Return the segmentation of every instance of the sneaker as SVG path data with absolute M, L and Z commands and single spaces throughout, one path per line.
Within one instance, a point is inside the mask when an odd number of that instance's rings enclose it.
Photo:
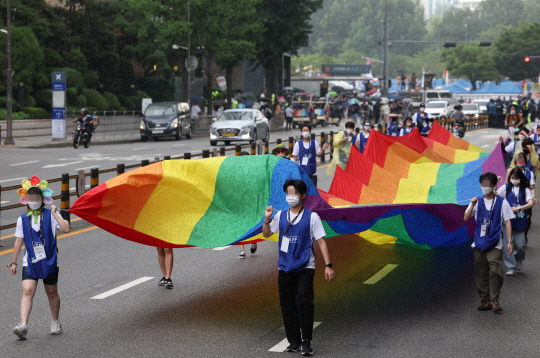
M 252 245 L 251 243 L 251 247 L 250 251 L 252 255 L 253 254 L 257 251 L 257 243 L 253 243 Z
M 168 289 L 172 289 L 173 287 L 173 283 L 171 279 L 172 278 L 167 278 L 165 283 L 165 287 Z
M 515 271 L 513 270 L 508 270 L 506 273 L 507 276 L 513 276 L 515 275 Z
M 21 323 L 18 323 L 13 330 L 13 333 L 19 337 L 19 339 L 23 340 L 26 339 L 27 331 L 28 331 L 27 326 Z
M 245 259 L 246 255 L 245 251 L 241 251 L 238 256 L 239 259 Z
M 503 310 L 502 306 L 500 304 L 499 300 L 494 299 L 493 301 L 492 299 L 493 311 L 493 312 L 497 314 L 501 314 Z
M 516 264 L 516 269 L 517 271 L 521 271 L 522 269 L 523 264 L 522 261 L 517 261 Z
M 481 311 L 485 311 L 493 309 L 493 307 L 491 301 L 487 300 L 482 300 L 480 305 L 478 306 L 478 310 Z
M 165 277 L 161 277 L 163 278 L 159 281 L 158 285 L 161 286 L 165 286 L 167 281 Z
M 300 346 L 300 344 L 298 343 L 292 343 L 287 347 L 286 351 L 289 352 L 297 352 Z
M 312 356 L 313 354 L 313 352 L 311 348 L 310 341 L 308 340 L 302 340 L 301 347 L 303 356 Z
M 51 335 L 58 335 L 62 333 L 62 329 L 61 325 L 58 320 L 51 322 Z

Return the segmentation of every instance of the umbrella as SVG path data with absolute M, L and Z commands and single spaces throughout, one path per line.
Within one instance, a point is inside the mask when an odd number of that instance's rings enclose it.
M 404 100 L 403 98 L 403 103 L 407 103 L 412 102 L 412 99 L 410 98 L 405 98 Z
M 196 95 L 192 95 L 191 98 L 191 102 L 194 103 L 200 103 L 204 101 L 204 98 L 200 96 Z
M 227 101 L 226 99 L 218 99 L 213 102 L 213 105 L 218 106 L 224 105 L 228 102 Z
M 388 94 L 388 99 L 395 100 L 400 100 L 400 99 L 399 95 L 395 94 L 390 94 L 389 96 Z
M 358 99 L 354 98 L 351 99 L 347 102 L 349 103 L 347 104 L 352 105 L 360 103 L 360 101 Z
M 334 91 L 331 91 L 327 93 L 327 96 L 333 96 L 337 97 L 338 95 L 338 93 Z
M 247 100 L 243 102 L 246 108 L 253 108 L 253 103 L 254 105 L 253 101 L 249 100 Z

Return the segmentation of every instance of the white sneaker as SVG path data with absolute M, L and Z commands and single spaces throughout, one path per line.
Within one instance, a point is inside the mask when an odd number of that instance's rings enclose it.
M 516 269 L 517 271 L 521 271 L 522 269 L 523 263 L 518 261 L 517 263 L 516 261 Z
M 515 275 L 515 271 L 513 270 L 508 270 L 506 273 L 507 276 L 513 276 Z
M 58 335 L 62 333 L 62 328 L 60 323 L 58 322 L 60 321 L 52 321 L 51 324 L 51 335 Z
M 246 255 L 245 251 L 241 251 L 238 256 L 239 259 L 245 259 Z
M 28 331 L 27 326 L 21 323 L 18 323 L 13 330 L 13 333 L 19 337 L 19 339 L 23 340 L 26 339 L 27 331 Z

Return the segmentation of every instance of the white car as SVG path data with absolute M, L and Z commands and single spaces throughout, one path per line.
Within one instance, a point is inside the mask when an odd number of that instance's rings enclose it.
M 480 110 L 478 104 L 474 103 L 465 103 L 463 104 L 462 105 L 462 111 L 464 115 L 468 117 L 470 116 L 474 116 L 475 118 L 479 118 L 480 112 Z
M 225 145 L 229 145 L 233 141 L 248 141 L 252 143 L 258 140 L 268 141 L 270 136 L 269 131 L 268 120 L 258 109 L 233 109 L 226 110 L 216 119 L 210 127 L 210 146 L 216 146 L 218 141 L 223 141 Z
M 487 104 L 490 102 L 487 100 L 476 100 L 472 101 L 473 104 L 477 104 L 479 108 L 480 113 L 486 113 L 488 112 L 487 108 Z
M 430 114 L 433 118 L 437 118 L 443 116 L 449 116 L 453 109 L 453 106 L 447 101 L 430 101 L 426 104 L 425 111 L 425 112 Z

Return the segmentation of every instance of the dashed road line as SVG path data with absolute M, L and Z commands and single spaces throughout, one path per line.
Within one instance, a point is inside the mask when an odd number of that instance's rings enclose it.
M 142 277 L 138 279 L 125 284 L 120 286 L 116 288 L 105 292 L 96 296 L 90 298 L 93 299 L 104 299 L 118 293 L 126 290 L 140 284 L 150 280 L 154 278 L 155 277 Z
M 50 164 L 42 167 L 42 169 L 51 168 L 62 167 L 71 165 L 76 164 L 82 163 L 84 161 L 74 161 L 76 162 L 72 162 L 57 164 Z
M 228 245 L 226 246 L 214 248 L 211 250 L 220 251 L 224 250 L 230 247 L 232 246 L 230 245 Z
M 21 178 L 16 178 L 10 179 L 0 180 L 0 183 L 5 182 L 14 181 L 16 180 L 29 179 L 25 177 L 19 177 Z
M 387 275 L 399 265 L 396 264 L 388 264 L 380 270 L 375 274 L 367 280 L 362 283 L 364 284 L 375 284 L 385 277 Z
M 289 344 L 289 343 L 286 338 L 268 350 L 271 352 L 285 352 Z M 314 322 L 313 326 L 313 330 L 314 329 L 319 326 L 322 322 Z
M 29 164 L 40 162 L 38 160 L 34 160 L 32 161 L 24 162 L 20 163 L 10 164 L 10 166 L 17 166 Z

